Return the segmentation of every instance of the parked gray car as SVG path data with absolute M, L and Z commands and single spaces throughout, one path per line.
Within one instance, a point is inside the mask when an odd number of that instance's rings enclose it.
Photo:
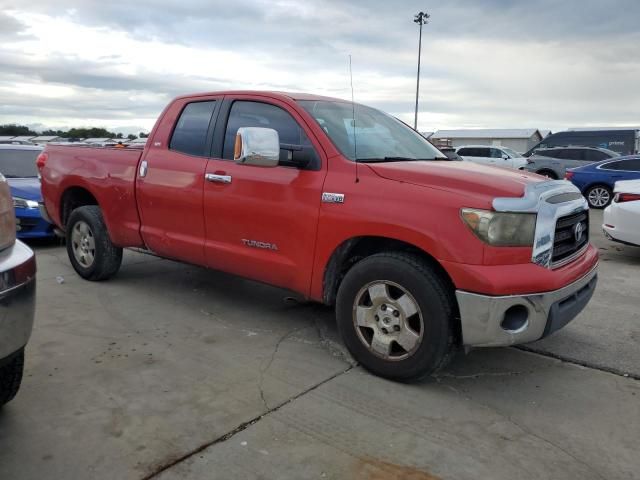
M 23 374 L 24 358 L 24 349 L 31 335 L 35 309 L 35 279 L 36 267 L 34 254 L 31 249 L 16 239 L 16 228 L 12 197 L 6 179 L 0 173 L 0 407 L 13 399 L 19 390 Z
M 575 146 L 568 146 L 566 147 L 558 147 L 539 149 L 534 151 L 527 161 L 526 170 L 546 176 L 552 179 L 561 179 L 565 177 L 566 170 L 570 168 L 578 167 L 619 156 L 617 152 L 603 148 Z

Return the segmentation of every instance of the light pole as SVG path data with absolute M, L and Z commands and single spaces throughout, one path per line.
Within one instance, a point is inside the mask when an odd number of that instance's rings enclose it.
M 417 132 L 418 107 L 419 97 L 420 73 L 421 46 L 422 26 L 428 23 L 428 19 L 431 18 L 429 14 L 424 12 L 420 12 L 414 16 L 414 23 L 419 24 L 419 45 L 418 60 L 417 77 L 416 98 L 415 107 L 414 128 Z

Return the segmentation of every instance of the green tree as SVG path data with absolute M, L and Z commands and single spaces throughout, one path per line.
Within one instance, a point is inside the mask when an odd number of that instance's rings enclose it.
M 4 125 L 0 125 L 0 135 L 15 136 L 37 136 L 38 134 L 27 126 L 14 124 L 6 124 Z
M 137 138 L 134 134 L 130 134 L 126 137 L 130 140 L 135 140 Z

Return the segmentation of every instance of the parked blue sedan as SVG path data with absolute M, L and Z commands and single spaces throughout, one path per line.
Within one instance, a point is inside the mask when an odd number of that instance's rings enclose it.
M 52 237 L 54 234 L 52 225 L 43 219 L 39 211 L 38 202 L 42 201 L 40 186 L 35 163 L 36 157 L 42 152 L 42 147 L 34 145 L 0 145 L 0 172 L 6 177 L 10 187 L 16 214 L 17 237 L 22 239 Z
M 633 180 L 640 179 L 640 155 L 631 155 L 633 156 L 618 157 L 587 165 L 567 170 L 565 178 L 578 187 L 587 200 L 591 208 L 602 209 L 608 206 L 612 201 L 615 182 L 623 180 Z

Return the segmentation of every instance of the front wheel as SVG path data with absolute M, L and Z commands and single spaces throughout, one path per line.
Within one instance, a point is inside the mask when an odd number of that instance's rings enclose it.
M 67 239 L 66 245 L 70 261 L 76 272 L 85 279 L 95 281 L 104 280 L 114 275 L 119 270 L 122 260 L 122 248 L 117 247 L 112 243 L 99 206 L 84 206 L 73 210 L 67 223 L 66 231 Z
M 455 300 L 451 289 L 434 269 L 420 258 L 412 254 L 391 252 L 373 255 L 362 260 L 349 270 L 339 288 L 336 305 L 338 327 L 345 344 L 356 360 L 370 371 L 383 377 L 404 381 L 415 380 L 434 373 L 446 365 L 454 353 Z
M 612 192 L 610 188 L 606 186 L 602 185 L 596 185 L 589 188 L 586 193 L 587 202 L 591 208 L 599 209 L 603 209 L 607 207 L 611 202 L 612 198 Z

